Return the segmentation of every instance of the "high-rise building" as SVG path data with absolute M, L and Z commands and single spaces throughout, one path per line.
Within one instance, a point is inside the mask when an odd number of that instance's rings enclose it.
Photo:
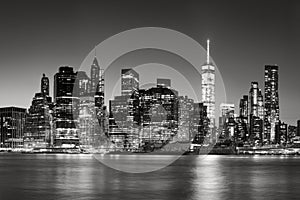
M 239 146 L 243 146 L 244 142 L 245 141 L 246 141 L 247 127 L 245 126 L 245 122 L 244 122 L 242 117 L 236 115 L 234 119 L 235 123 L 234 132 L 234 138 L 233 138 L 236 145 Z
M 130 82 L 124 75 L 122 83 L 125 83 L 126 87 L 122 86 L 123 92 L 123 96 L 117 96 L 112 100 L 110 102 L 110 127 L 109 134 L 113 142 L 120 148 L 122 147 L 128 150 L 132 150 L 140 148 L 149 148 L 156 142 L 156 147 L 166 144 L 169 141 L 173 139 L 173 137 L 177 135 L 178 127 L 178 92 L 169 88 L 162 86 L 154 87 L 147 89 L 143 89 L 135 91 L 136 86 L 132 89 L 128 89 L 131 87 Z M 132 92 L 128 93 L 124 92 L 125 89 Z
M 248 116 L 248 95 L 243 95 L 243 97 L 244 98 L 240 99 L 240 118 L 241 116 L 244 120 L 245 118 L 245 122 L 248 123 L 248 118 L 247 120 Z
M 100 112 L 103 108 L 104 104 L 104 71 L 100 66 L 97 59 L 96 55 L 96 51 L 95 53 L 95 56 L 93 62 L 91 66 L 90 76 L 90 92 L 94 95 L 95 99 L 95 105 L 97 109 L 100 109 L 97 112 L 97 116 L 102 116 L 103 114 L 104 113 Z
M 94 95 L 90 93 L 91 89 L 91 81 L 89 77 L 87 76 L 86 72 L 82 71 L 78 71 L 77 74 L 75 83 L 76 87 L 73 88 L 73 94 L 76 94 L 76 96 L 92 96 Z
M 201 71 L 202 85 L 201 83 L 202 91 L 202 101 L 205 106 L 207 106 L 207 115 L 210 121 L 210 127 L 212 130 L 215 125 L 215 66 L 210 62 L 209 47 L 210 42 L 211 41 L 207 40 L 207 58 L 206 63 L 201 67 Z
M 178 130 L 177 137 L 178 141 L 189 141 L 191 140 L 190 137 L 192 130 L 192 120 L 194 105 L 194 101 L 186 96 L 179 96 L 178 99 L 179 103 L 178 112 Z
M 44 75 L 46 74 L 43 74 L 43 76 L 41 80 L 41 93 L 46 96 L 49 96 L 49 78 Z
M 75 92 L 79 99 L 78 109 L 79 133 L 79 141 L 82 149 L 88 149 L 92 147 L 93 145 L 93 137 L 95 133 L 95 129 L 97 125 L 98 122 L 96 117 L 95 104 L 94 93 L 91 93 L 91 81 L 90 79 L 84 71 L 78 71 L 74 89 L 73 88 L 73 93 Z M 92 64 L 91 70 L 91 74 L 92 74 L 93 66 Z
M 99 74 L 99 80 L 98 84 L 96 88 L 95 97 L 95 106 L 101 110 L 102 109 L 103 111 L 104 101 L 104 70 L 101 68 L 100 67 Z
M 287 139 L 289 144 L 291 144 L 293 141 L 293 137 L 294 139 L 297 135 L 297 126 L 289 125 L 288 126 L 288 139 Z
M 257 117 L 262 120 L 264 120 L 264 107 L 263 96 L 261 91 L 259 88 L 258 92 L 257 101 Z
M 265 113 L 264 126 L 264 130 L 266 137 L 269 142 L 274 142 L 275 140 L 275 126 L 279 121 L 279 103 L 278 82 L 279 78 L 278 71 L 278 66 L 276 65 L 266 65 L 265 68 Z
M 194 103 L 193 113 L 192 118 L 192 131 L 190 135 L 190 142 L 191 140 L 193 144 L 203 144 L 208 140 L 205 140 L 209 133 L 209 119 L 207 115 L 207 106 L 206 106 L 202 103 Z
M 150 138 L 155 141 L 159 141 L 160 139 L 165 141 L 170 140 L 177 134 L 178 128 L 178 105 L 179 107 L 178 98 L 178 92 L 174 90 L 168 88 L 162 87 L 154 87 L 147 90 L 140 90 L 139 95 L 140 103 L 139 101 L 140 109 L 141 123 L 143 127 L 144 131 L 143 138 Z
M 79 145 L 78 130 L 78 105 L 79 101 L 77 91 L 74 87 L 76 79 L 76 73 L 74 72 L 72 67 L 67 66 L 63 66 L 59 68 L 59 72 L 55 74 L 54 79 L 54 99 L 55 103 L 54 112 L 54 123 L 55 133 L 54 142 L 56 146 L 60 146 L 71 147 Z
M 249 115 L 255 116 L 258 117 L 258 99 L 259 93 L 258 82 L 251 82 L 251 86 L 249 94 Z
M 275 128 L 275 143 L 278 144 L 285 145 L 289 142 L 288 139 L 288 125 L 286 123 L 279 121 L 280 122 L 276 123 Z
M 240 129 L 241 139 L 242 137 L 243 141 L 247 141 L 249 137 L 249 133 L 248 129 L 249 125 L 248 114 L 249 109 L 248 108 L 248 95 L 244 95 L 242 99 L 240 99 Z
M 297 120 L 297 136 L 300 136 L 300 120 Z
M 100 65 L 99 67 L 98 61 L 96 57 L 96 54 L 93 61 L 93 62 L 91 66 L 90 76 L 91 86 L 91 93 L 96 93 L 97 88 L 99 83 L 100 69 Z
M 4 108 L 0 108 L 0 145 L 1 147 L 12 148 L 18 148 L 23 147 L 23 140 L 25 125 L 26 113 L 26 109 L 22 108 L 14 107 L 2 107 Z
M 171 80 L 170 79 L 158 78 L 157 80 L 157 84 L 158 88 L 159 86 L 169 88 L 171 87 Z
M 124 96 L 130 96 L 135 92 L 139 90 L 139 75 L 135 70 L 131 69 L 122 69 L 121 72 L 121 95 Z
M 121 96 L 115 96 L 115 98 L 109 102 L 109 134 L 112 141 L 113 141 L 117 148 L 126 149 L 132 149 L 137 148 L 138 133 L 137 129 L 137 125 L 140 125 L 139 107 L 138 107 L 139 95 L 138 89 L 139 87 L 139 74 L 132 69 L 121 69 Z
M 234 104 L 222 103 L 220 105 L 220 111 L 219 124 L 219 128 L 221 131 L 221 136 L 225 138 L 226 139 L 231 139 L 234 135 L 234 128 L 235 124 L 233 123 L 234 121 L 234 112 L 235 108 Z
M 34 148 L 32 147 L 40 148 L 44 148 L 50 146 L 53 141 L 52 128 L 52 99 L 49 95 L 49 80 L 44 73 L 41 82 L 41 91 L 34 96 L 30 107 L 28 110 L 28 114 L 26 120 L 26 125 L 24 137 L 24 147 L 29 148 Z
M 258 86 L 258 82 L 251 82 L 251 86 L 249 94 L 249 136 L 250 142 L 254 143 L 252 144 L 258 143 L 262 143 L 263 139 L 263 115 L 262 111 L 263 105 L 263 101 L 261 91 Z

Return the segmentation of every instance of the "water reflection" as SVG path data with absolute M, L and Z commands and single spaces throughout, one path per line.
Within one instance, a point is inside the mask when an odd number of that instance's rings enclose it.
M 189 200 L 208 199 L 285 199 L 298 198 L 300 194 L 299 188 L 300 184 L 300 157 L 272 157 L 218 156 L 185 156 L 178 159 L 171 165 L 157 171 L 146 173 L 126 173 L 109 168 L 88 155 L 16 155 L 9 154 L 0 156 L 0 200 L 20 199 L 24 200 L 31 199 L 43 200 L 58 199 L 89 199 L 121 200 L 144 199 L 185 199 Z

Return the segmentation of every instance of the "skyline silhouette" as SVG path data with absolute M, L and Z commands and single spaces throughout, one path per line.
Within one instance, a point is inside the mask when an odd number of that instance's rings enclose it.
M 300 32 L 298 24 L 299 16 L 297 11 L 300 5 L 298 1 L 292 1 L 287 4 L 282 1 L 274 1 L 271 5 L 267 2 L 253 1 L 245 1 L 241 3 L 237 1 L 222 2 L 210 1 L 193 1 L 183 4 L 179 1 L 119 2 L 101 2 L 91 1 L 86 4 L 76 1 L 71 3 L 54 1 L 50 2 L 27 1 L 15 3 L 5 2 L 0 9 L 0 21 L 2 25 L 0 54 L 0 88 L 1 94 L 0 106 L 19 106 L 28 108 L 34 93 L 38 90 L 40 77 L 44 72 L 50 79 L 50 94 L 53 95 L 53 77 L 59 66 L 68 65 L 78 69 L 85 56 L 100 42 L 117 33 L 133 28 L 149 26 L 163 27 L 173 29 L 188 35 L 204 46 L 207 38 L 211 39 L 211 55 L 222 75 L 226 90 L 227 102 L 237 104 L 242 95 L 249 93 L 250 81 L 257 81 L 263 90 L 264 64 L 277 64 L 279 68 L 279 75 L 280 117 L 284 122 L 295 125 L 300 116 L 300 95 L 298 91 L 300 81 L 297 77 L 300 69 L 295 68 L 300 64 L 297 58 L 300 44 L 298 36 Z

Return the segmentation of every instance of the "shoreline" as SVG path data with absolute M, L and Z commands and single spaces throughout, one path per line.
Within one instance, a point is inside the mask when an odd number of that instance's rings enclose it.
M 218 153 L 214 152 L 188 152 L 190 151 L 182 152 L 152 152 L 148 153 L 148 152 L 143 153 L 125 152 L 117 152 L 97 153 L 75 152 L 33 152 L 7 151 L 0 151 L 0 155 L 3 154 L 19 154 L 17 155 L 29 154 L 42 155 L 40 154 L 47 155 L 57 155 L 61 154 L 76 155 L 94 155 L 92 154 L 99 155 L 121 156 L 125 155 L 144 156 L 165 156 L 163 155 L 170 156 L 183 156 L 214 155 L 221 155 L 227 156 L 225 155 L 248 156 L 296 156 L 300 156 L 300 152 L 298 151 L 286 151 L 282 152 L 277 150 L 278 151 L 254 151 L 235 153 L 222 152 Z

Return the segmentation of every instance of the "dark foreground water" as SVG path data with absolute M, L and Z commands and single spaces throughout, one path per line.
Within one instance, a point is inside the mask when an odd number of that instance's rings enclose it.
M 107 200 L 113 199 L 122 200 L 168 199 L 172 200 L 179 199 L 187 200 L 212 199 L 300 199 L 300 157 L 234 156 L 216 156 L 210 155 L 206 157 L 186 156 L 181 158 L 171 165 L 158 171 L 138 174 L 121 172 L 105 166 L 90 155 L 32 155 L 0 154 L 0 200 L 18 199 L 23 200 L 31 199 L 46 200 L 100 199 Z M 151 161 L 146 163 L 151 166 Z

